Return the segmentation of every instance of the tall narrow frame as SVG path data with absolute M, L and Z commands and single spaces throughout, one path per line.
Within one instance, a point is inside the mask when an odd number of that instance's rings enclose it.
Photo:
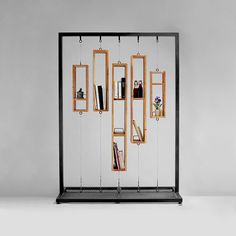
M 73 106 L 73 112 L 88 112 L 88 108 L 89 94 L 88 87 L 89 89 L 89 84 L 88 69 L 88 65 L 78 64 L 80 65 L 73 65 L 72 69 L 72 73 L 73 81 L 72 88 Z M 85 83 L 86 97 L 84 98 L 77 98 L 76 95 L 76 87 L 77 81 L 76 83 L 77 78 L 76 74 L 76 68 L 85 68 Z M 77 109 L 76 106 L 77 101 L 85 101 L 86 105 L 85 104 L 85 109 Z
M 113 63 L 112 66 L 112 171 L 126 171 L 127 169 L 127 100 L 128 90 L 127 92 L 128 74 L 128 64 L 126 63 Z M 114 160 L 114 156 L 113 147 L 114 137 L 123 137 L 124 145 L 124 150 L 123 154 L 124 160 L 124 168 L 122 169 L 114 169 L 113 166 Z M 124 102 L 124 133 L 119 134 L 115 134 L 114 129 L 114 103 L 117 102 Z M 114 84 L 115 80 L 115 68 L 124 68 L 124 77 L 126 78 L 125 87 L 125 98 L 115 98 L 115 88 Z
M 134 143 L 138 144 L 145 143 L 146 141 L 146 75 L 147 71 L 146 64 L 146 56 L 144 55 L 137 54 L 131 56 L 131 69 L 130 88 L 131 93 L 130 100 L 130 109 L 131 107 L 130 116 L 130 124 L 131 136 L 130 134 L 131 143 L 136 144 Z M 134 68 L 133 61 L 137 59 L 142 59 L 143 61 L 143 97 L 141 98 L 134 98 L 133 92 L 134 84 L 134 77 L 133 79 L 134 72 Z M 133 133 L 134 129 L 133 123 L 134 115 L 133 116 L 134 110 L 134 101 L 136 100 L 140 100 L 138 101 L 142 102 L 143 112 L 143 129 L 142 136 L 143 139 L 138 141 L 133 138 L 134 137 Z
M 179 33 L 173 32 L 123 32 L 59 32 L 58 37 L 58 96 L 59 102 L 59 194 L 55 203 L 78 202 L 172 202 L 181 204 L 183 200 L 179 193 Z M 145 196 L 133 192 L 130 196 L 127 192 L 125 196 L 121 196 L 122 192 L 119 194 L 111 194 L 108 196 L 102 191 L 98 196 L 97 192 L 104 190 L 112 191 L 116 193 L 117 187 L 103 187 L 101 190 L 100 187 L 85 187 L 83 190 L 96 191 L 93 196 L 85 193 L 81 195 L 77 192 L 80 191 L 80 187 L 68 186 L 64 186 L 64 172 L 63 139 L 63 38 L 68 37 L 80 37 L 78 36 L 85 37 L 154 37 L 171 37 L 175 39 L 175 186 L 165 186 L 157 188 L 161 190 L 155 194 L 149 195 L 147 192 Z M 140 187 L 140 191 L 145 190 L 155 191 L 157 187 Z M 123 187 L 122 191 L 136 191 L 137 187 Z M 78 191 L 74 194 L 69 191 L 74 191 Z
M 93 51 L 93 110 L 97 112 L 100 112 L 109 111 L 109 52 L 108 50 L 100 49 L 96 49 L 94 50 Z M 105 102 L 106 108 L 102 110 L 101 109 L 97 109 L 95 104 L 96 104 L 95 90 L 96 82 L 96 64 L 95 66 L 96 58 L 96 54 L 104 54 L 105 56 L 105 85 L 106 97 L 105 95 L 106 100 Z
M 163 72 L 159 71 L 151 71 L 150 74 L 150 118 L 156 118 L 156 115 L 152 114 L 154 113 L 153 108 L 153 90 L 153 86 L 161 86 L 162 94 L 162 109 L 161 114 L 158 115 L 159 118 L 164 118 L 166 115 L 166 73 L 164 70 Z M 153 82 L 153 75 L 155 75 L 156 74 L 161 74 L 162 78 L 161 82 Z

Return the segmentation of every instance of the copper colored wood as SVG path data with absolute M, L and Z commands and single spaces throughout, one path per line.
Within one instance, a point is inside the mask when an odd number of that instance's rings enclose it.
M 127 70 L 128 66 L 127 63 L 113 63 L 112 66 L 112 144 L 111 142 L 112 148 L 112 171 L 127 171 L 127 98 L 128 92 L 127 94 L 128 89 L 127 87 L 128 77 L 127 79 L 128 74 Z M 113 168 L 114 160 L 114 156 L 113 147 L 114 137 L 116 137 L 123 138 L 124 146 L 123 144 L 124 149 L 123 152 L 124 164 L 125 168 L 121 169 L 115 169 Z M 124 77 L 126 78 L 125 89 L 125 98 L 121 98 L 115 99 L 115 85 L 114 87 L 115 81 L 115 68 L 120 68 L 118 67 L 124 68 Z M 114 103 L 120 102 L 124 103 L 124 133 L 114 133 L 114 112 L 115 108 Z
M 93 52 L 93 110 L 97 112 L 100 112 L 109 111 L 109 50 L 98 49 L 94 49 Z M 104 104 L 105 105 L 105 109 L 103 110 L 97 109 L 96 106 L 95 88 L 96 85 L 96 54 L 105 54 L 105 86 L 106 96 L 106 100 Z
M 88 66 L 89 65 L 78 64 L 80 65 L 73 65 L 72 68 L 72 94 L 73 112 L 88 112 L 89 93 L 88 89 L 89 85 L 89 83 Z M 76 69 L 79 68 L 85 68 L 85 85 L 86 97 L 84 98 L 77 98 L 76 95 L 76 88 L 77 82 L 76 77 L 77 79 L 77 74 Z M 86 102 L 85 109 L 77 109 L 76 106 L 76 102 L 79 101 L 84 101 Z
M 135 144 L 139 144 L 146 143 L 146 56 L 144 55 L 137 54 L 131 56 L 131 70 L 130 89 L 131 96 L 130 99 L 130 106 L 131 110 L 130 119 L 130 124 L 131 136 L 130 134 L 131 143 Z M 139 59 L 143 60 L 143 97 L 141 98 L 134 98 L 133 94 L 134 82 L 134 60 L 136 60 Z M 141 140 L 137 141 L 133 139 L 134 134 L 134 130 L 133 121 L 135 117 L 134 116 L 134 102 L 135 100 L 139 100 L 143 107 L 143 128 L 142 132 L 143 140 Z
M 155 111 L 153 104 L 154 100 L 153 99 L 153 86 L 161 86 L 162 92 L 162 109 L 161 114 L 158 115 L 158 118 L 162 118 L 166 117 L 166 73 L 164 70 L 163 72 L 159 71 L 151 71 L 150 74 L 150 118 L 155 118 L 157 117 Z M 153 75 L 157 74 L 156 75 L 160 74 L 161 76 L 161 81 L 157 82 L 153 82 Z

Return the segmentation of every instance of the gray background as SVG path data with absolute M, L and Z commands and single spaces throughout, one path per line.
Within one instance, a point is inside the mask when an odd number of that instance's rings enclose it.
M 186 1 L 99 1 L 0 1 L 0 76 L 1 80 L 0 93 L 1 116 L 0 127 L 0 194 L 12 196 L 19 195 L 55 196 L 58 191 L 58 116 L 57 89 L 57 32 L 63 31 L 180 31 L 180 57 L 181 91 L 180 103 L 181 107 L 180 182 L 180 189 L 183 194 L 214 195 L 232 195 L 236 193 L 235 124 L 236 113 L 234 109 L 235 92 L 236 30 L 235 26 L 236 20 L 235 5 L 234 1 Z

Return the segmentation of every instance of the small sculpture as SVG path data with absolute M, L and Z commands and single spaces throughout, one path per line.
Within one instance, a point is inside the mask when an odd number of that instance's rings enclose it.
M 138 97 L 141 98 L 143 97 L 143 91 L 142 80 L 139 80 L 138 93 Z
M 139 96 L 139 89 L 138 82 L 136 79 L 134 82 L 133 96 L 134 98 L 138 98 Z
M 84 91 L 83 93 L 82 88 L 80 88 L 78 92 L 77 90 L 77 98 L 84 98 Z

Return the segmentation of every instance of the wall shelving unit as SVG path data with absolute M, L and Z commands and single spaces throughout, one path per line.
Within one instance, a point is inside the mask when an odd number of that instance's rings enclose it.
M 126 171 L 127 169 L 127 84 L 128 80 L 127 75 L 128 75 L 127 70 L 128 66 L 127 63 L 113 63 L 112 66 L 112 170 L 115 171 Z M 124 164 L 125 168 L 119 169 L 114 169 L 113 164 L 114 164 L 114 160 L 113 143 L 115 141 L 115 137 L 118 138 L 118 137 L 123 138 L 123 148 Z M 122 68 L 124 69 L 124 73 L 123 76 L 124 76 L 126 80 L 125 85 L 125 98 L 115 98 L 115 68 Z M 119 103 L 117 102 L 121 102 L 123 103 L 124 111 L 124 123 L 123 125 L 124 133 L 115 133 L 114 130 L 115 126 L 114 125 L 114 118 L 115 103 Z
M 56 203 L 80 202 L 117 202 L 115 203 L 124 202 L 169 202 L 181 204 L 183 200 L 179 193 L 179 34 L 175 32 L 121 32 L 60 32 L 58 35 L 58 66 L 59 78 L 58 76 L 59 90 L 59 194 L 56 200 Z M 137 187 L 122 187 L 120 192 L 117 187 L 83 187 L 82 189 L 78 186 L 64 186 L 64 163 L 63 140 L 63 39 L 69 37 L 160 37 L 169 37 L 174 38 L 175 42 L 175 182 L 174 186 L 159 186 L 157 191 L 157 186 L 141 186 L 137 192 Z M 108 74 L 107 76 L 107 84 L 108 82 Z M 107 97 L 109 91 L 107 89 Z M 146 92 L 143 93 L 146 97 Z M 108 110 L 108 105 L 106 107 Z

